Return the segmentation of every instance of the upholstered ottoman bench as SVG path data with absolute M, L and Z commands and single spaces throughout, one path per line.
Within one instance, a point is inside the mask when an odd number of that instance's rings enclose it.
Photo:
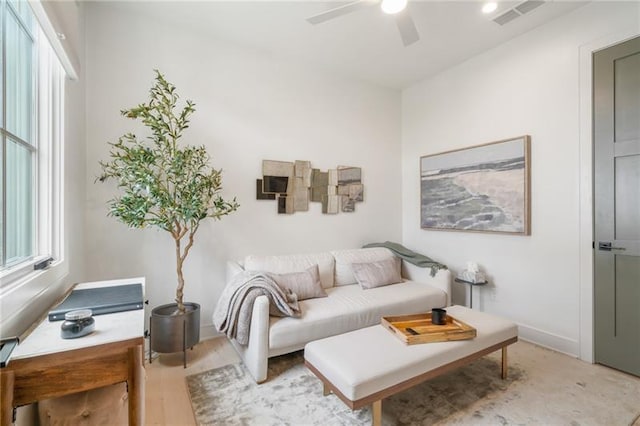
M 511 321 L 492 315 L 460 306 L 447 307 L 447 313 L 477 329 L 477 335 L 474 339 L 465 340 L 406 345 L 381 325 L 374 326 L 311 342 L 305 346 L 305 365 L 323 382 L 325 395 L 332 392 L 353 410 L 372 405 L 372 425 L 381 425 L 382 399 L 407 389 L 497 350 L 502 349 L 502 379 L 507 377 L 507 346 L 517 341 L 517 326 Z

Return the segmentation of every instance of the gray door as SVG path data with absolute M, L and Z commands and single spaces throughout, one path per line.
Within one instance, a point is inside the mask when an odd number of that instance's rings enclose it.
M 595 361 L 640 377 L 640 37 L 594 53 L 594 134 L 595 288 Z

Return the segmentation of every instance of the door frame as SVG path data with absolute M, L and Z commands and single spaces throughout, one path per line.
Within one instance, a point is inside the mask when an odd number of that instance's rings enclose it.
M 592 106 L 593 98 L 593 66 L 592 53 L 640 36 L 640 29 L 635 27 L 599 38 L 580 47 L 579 70 L 579 358 L 590 363 L 594 363 L 594 268 L 593 249 L 592 245 L 594 240 L 593 153 L 593 110 Z

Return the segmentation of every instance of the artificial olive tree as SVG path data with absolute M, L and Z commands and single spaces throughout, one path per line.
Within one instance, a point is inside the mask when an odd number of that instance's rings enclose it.
M 224 200 L 220 194 L 222 187 L 222 171 L 209 166 L 210 157 L 204 146 L 180 146 L 179 140 L 189 125 L 189 118 L 195 110 L 195 104 L 188 100 L 181 110 L 176 106 L 179 98 L 175 86 L 165 80 L 164 76 L 156 69 L 155 84 L 151 89 L 149 102 L 120 112 L 123 116 L 133 119 L 139 119 L 152 133 L 147 138 L 139 139 L 134 133 L 127 133 L 111 144 L 110 161 L 100 163 L 102 173 L 97 180 L 103 182 L 113 178 L 116 182 L 120 193 L 109 201 L 109 215 L 133 228 L 157 227 L 170 233 L 175 242 L 177 282 L 176 301 L 179 312 L 184 313 L 183 294 L 184 286 L 183 265 L 194 243 L 194 238 L 202 220 L 209 217 L 218 220 L 239 208 L 235 198 L 230 202 Z

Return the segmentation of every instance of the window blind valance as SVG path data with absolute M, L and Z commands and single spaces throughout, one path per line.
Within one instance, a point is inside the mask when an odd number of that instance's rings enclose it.
M 68 77 L 73 80 L 77 80 L 80 70 L 80 62 L 78 53 L 80 44 L 80 12 L 78 4 L 74 1 L 50 1 L 28 0 L 34 14 L 51 45 Z

